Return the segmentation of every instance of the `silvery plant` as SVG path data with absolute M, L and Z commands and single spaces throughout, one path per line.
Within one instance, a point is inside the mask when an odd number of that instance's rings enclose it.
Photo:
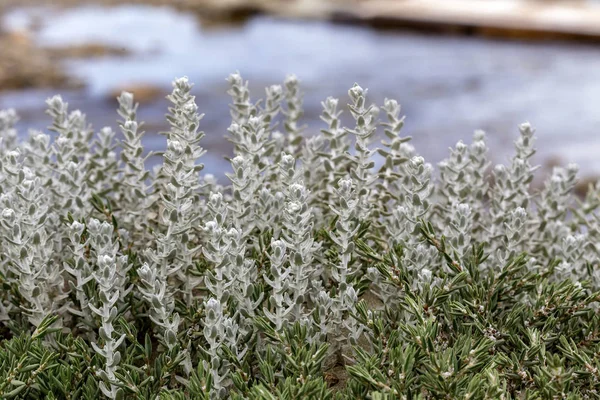
M 600 319 L 597 314 L 600 297 L 600 184 L 591 184 L 582 198 L 572 194 L 579 184 L 576 164 L 558 166 L 543 178 L 535 165 L 535 129 L 527 122 L 516 128 L 515 155 L 505 161 L 491 157 L 484 131 L 475 132 L 470 141 L 458 141 L 439 164 L 428 162 L 411 143 L 398 100 L 388 99 L 375 105 L 358 83 L 349 88 L 347 99 L 327 98 L 322 103 L 321 128 L 303 125 L 304 94 L 300 80 L 293 75 L 265 90 L 263 99 L 255 98 L 239 72 L 228 76 L 231 122 L 226 136 L 233 146 L 224 180 L 203 172 L 203 126 L 192 83 L 185 77 L 173 81 L 163 152 L 149 153 L 142 146 L 146 127 L 138 118 L 138 105 L 132 93 L 118 95 L 116 127 L 92 128 L 82 111 L 72 111 L 60 95 L 47 99 L 48 131 L 17 132 L 18 113 L 11 109 L 0 112 L 0 398 L 35 399 L 439 399 L 592 399 L 600 394 Z M 152 154 L 162 159 L 153 169 L 147 161 Z M 342 126 L 343 113 L 347 113 L 351 126 Z

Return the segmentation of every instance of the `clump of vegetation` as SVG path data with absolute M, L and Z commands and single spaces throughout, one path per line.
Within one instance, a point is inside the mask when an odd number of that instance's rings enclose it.
M 94 134 L 81 111 L 70 111 L 59 95 L 47 100 L 51 134 L 31 132 L 28 140 L 20 141 L 14 128 L 18 116 L 11 110 L 0 112 L 0 285 L 0 398 L 43 399 L 357 399 L 459 399 L 575 399 L 600 397 L 599 267 L 598 262 L 600 186 L 591 187 L 585 200 L 570 196 L 576 181 L 577 167 L 556 168 L 541 190 L 532 193 L 534 132 L 529 124 L 520 125 L 514 158 L 491 169 L 484 133 L 476 132 L 470 145 L 459 141 L 435 172 L 401 133 L 404 121 L 398 102 L 387 99 L 381 107 L 368 104 L 364 89 L 356 85 L 349 90 L 349 112 L 355 123 L 351 128 L 341 126 L 339 99 L 329 98 L 322 103 L 324 130 L 308 139 L 302 121 L 302 92 L 295 76 L 267 89 L 264 101 L 254 101 L 239 73 L 229 76 L 232 120 L 228 135 L 235 152 L 226 184 L 202 172 L 202 122 L 187 77 L 174 81 L 162 163 L 152 171 L 145 168 L 147 155 L 142 147 L 143 125 L 136 117 L 137 106 L 131 93 L 119 96 L 120 136 L 107 127 Z M 378 149 L 374 144 L 379 129 L 387 136 Z

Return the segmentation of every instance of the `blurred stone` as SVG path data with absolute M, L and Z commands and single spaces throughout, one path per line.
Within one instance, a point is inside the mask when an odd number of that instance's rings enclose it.
M 143 103 L 148 103 L 153 102 L 161 98 L 163 98 L 167 95 L 167 91 L 163 88 L 155 85 L 149 84 L 145 84 L 141 83 L 139 84 L 135 84 L 127 85 L 120 87 L 116 88 L 109 93 L 107 97 L 109 101 L 116 101 L 116 98 L 124 91 L 128 92 L 133 93 L 136 102 Z
M 13 32 L 0 35 L 0 46 L 2 53 L 0 60 L 0 91 L 30 88 L 65 87 L 80 87 L 82 83 L 67 76 L 48 51 L 36 47 L 27 32 Z
M 31 35 L 26 31 L 14 31 L 6 34 L 7 39 L 13 46 L 32 47 L 32 42 Z

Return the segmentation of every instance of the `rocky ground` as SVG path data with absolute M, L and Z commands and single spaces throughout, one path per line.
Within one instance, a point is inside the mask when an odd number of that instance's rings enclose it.
M 62 48 L 41 48 L 35 45 L 31 39 L 31 32 L 37 28 L 35 23 L 29 31 L 15 32 L 9 32 L 0 25 L 0 49 L 4 49 L 0 58 L 0 91 L 15 90 L 30 88 L 73 88 L 81 86 L 83 82 L 79 82 L 67 76 L 61 64 L 64 59 L 69 58 L 92 57 L 118 54 L 127 55 L 123 49 L 108 47 L 102 44 L 89 43 L 81 46 Z M 230 19 L 241 18 L 260 10 L 264 1 L 256 1 L 222 0 L 218 1 L 206 0 L 128 0 L 127 3 L 139 3 L 155 5 L 168 5 L 191 10 L 211 19 Z M 86 3 L 99 3 L 107 5 L 124 4 L 119 0 L 64 0 L 54 1 L 32 0 L 5 0 L 0 3 L 0 18 L 3 11 L 16 7 L 38 6 L 67 7 L 77 6 Z M 267 3 L 278 3 L 272 0 Z
M 92 43 L 76 46 L 49 48 L 41 48 L 34 44 L 28 32 L 1 32 L 0 37 L 0 48 L 3 49 L 0 59 L 0 91 L 25 89 L 30 88 L 77 88 L 84 84 L 66 75 L 62 63 L 65 58 L 71 59 L 103 56 L 108 55 L 127 55 L 127 51 L 120 48 L 114 48 L 101 44 Z
M 58 88 L 67 89 L 80 87 L 83 83 L 69 77 L 65 72 L 62 63 L 65 58 L 72 58 L 91 57 L 112 54 L 118 54 L 127 55 L 123 49 L 114 49 L 102 44 L 90 43 L 80 46 L 61 48 L 41 48 L 33 43 L 31 34 L 42 21 L 38 21 L 27 31 L 10 32 L 0 25 L 0 48 L 2 52 L 0 59 L 0 92 L 30 88 Z M 50 2 L 37 0 L 5 0 L 0 3 L 0 19 L 3 12 L 14 7 L 49 5 L 56 7 L 68 7 L 82 4 L 81 0 L 63 0 Z M 168 3 L 168 1 L 161 1 L 145 0 L 144 3 Z M 121 2 L 107 0 L 100 0 L 100 2 L 108 4 Z
M 0 35 L 0 46 L 3 50 L 0 59 L 0 90 L 15 90 L 32 87 L 53 87 L 69 85 L 76 85 L 77 83 L 69 80 L 64 74 L 59 62 L 48 51 L 39 48 L 33 45 L 28 35 L 20 33 L 5 33 Z

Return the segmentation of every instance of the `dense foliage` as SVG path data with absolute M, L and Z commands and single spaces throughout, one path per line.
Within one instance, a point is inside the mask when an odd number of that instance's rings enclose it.
M 572 197 L 577 167 L 556 168 L 540 189 L 532 190 L 534 131 L 528 123 L 520 126 L 515 155 L 507 164 L 490 168 L 484 132 L 476 132 L 470 145 L 459 141 L 436 170 L 422 159 L 401 133 L 404 121 L 397 101 L 386 100 L 381 108 L 367 104 L 366 91 L 356 85 L 349 90 L 349 113 L 355 122 L 351 129 L 341 126 L 338 99 L 329 98 L 322 102 L 324 130 L 308 139 L 302 122 L 302 96 L 297 79 L 290 75 L 282 86 L 268 87 L 263 101 L 253 101 L 239 73 L 229 76 L 232 121 L 228 137 L 234 149 L 227 185 L 203 173 L 201 119 L 187 78 L 174 81 L 162 163 L 150 171 L 142 144 L 143 124 L 136 119 L 137 105 L 129 92 L 119 96 L 120 140 L 110 127 L 94 133 L 81 111 L 70 111 L 59 95 L 47 100 L 51 134 L 31 132 L 28 140 L 20 141 L 15 128 L 17 117 L 13 110 L 0 111 L 0 285 L 0 398 L 43 399 L 188 399 L 392 399 L 509 399 L 600 398 L 599 289 L 600 187 L 591 187 L 585 200 Z M 378 149 L 373 143 L 380 129 L 387 138 Z

